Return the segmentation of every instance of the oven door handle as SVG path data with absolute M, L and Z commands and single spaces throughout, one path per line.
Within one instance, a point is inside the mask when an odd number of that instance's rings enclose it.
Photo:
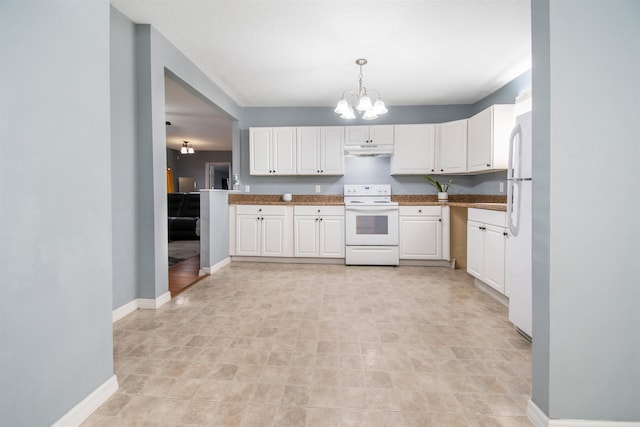
M 349 206 L 345 207 L 345 211 L 364 212 L 397 212 L 399 208 L 395 207 L 381 206 L 375 206 L 370 205 L 366 206 Z

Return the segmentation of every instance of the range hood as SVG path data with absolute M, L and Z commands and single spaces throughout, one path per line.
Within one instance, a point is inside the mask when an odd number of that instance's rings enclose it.
M 346 156 L 357 157 L 389 157 L 393 155 L 393 145 L 364 144 L 362 145 L 345 145 L 344 151 Z

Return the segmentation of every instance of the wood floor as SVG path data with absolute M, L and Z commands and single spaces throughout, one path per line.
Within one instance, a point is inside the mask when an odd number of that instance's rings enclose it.
M 196 255 L 170 267 L 168 272 L 169 274 L 169 289 L 172 298 L 173 298 L 208 275 L 198 276 L 200 263 L 200 259 L 199 255 Z

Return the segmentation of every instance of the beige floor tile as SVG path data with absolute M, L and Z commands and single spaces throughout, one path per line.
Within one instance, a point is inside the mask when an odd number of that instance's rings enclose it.
M 531 389 L 531 344 L 516 333 L 507 320 L 507 308 L 476 289 L 465 271 L 442 268 L 410 267 L 349 267 L 334 265 L 232 263 L 194 286 L 157 311 L 137 311 L 114 324 L 114 367 L 121 389 L 84 422 L 84 426 L 174 426 L 178 425 L 253 426 L 286 426 L 323 425 L 352 426 L 530 426 L 525 413 Z

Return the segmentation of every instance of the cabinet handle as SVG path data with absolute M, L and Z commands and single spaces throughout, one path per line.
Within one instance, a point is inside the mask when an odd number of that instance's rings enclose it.
M 322 173 L 324 173 L 324 170 L 319 171 Z
M 261 212 L 263 210 L 260 208 L 259 207 L 258 212 Z
M 483 231 L 487 229 L 486 228 L 481 226 L 478 228 Z
M 441 172 L 445 171 L 443 170 L 445 169 L 441 169 Z
M 320 218 L 320 221 L 323 221 L 323 218 Z
M 508 233 L 507 232 L 503 232 L 503 236 L 508 237 Z
M 417 211 L 420 213 L 422 213 L 422 210 L 420 209 Z
M 437 220 L 440 222 L 442 222 L 442 219 L 440 218 Z
M 434 169 L 431 169 L 431 172 L 434 172 Z
M 316 222 L 319 221 L 319 218 L 316 218 L 315 220 Z
M 490 164 L 486 164 L 487 168 L 488 167 L 492 166 Z

